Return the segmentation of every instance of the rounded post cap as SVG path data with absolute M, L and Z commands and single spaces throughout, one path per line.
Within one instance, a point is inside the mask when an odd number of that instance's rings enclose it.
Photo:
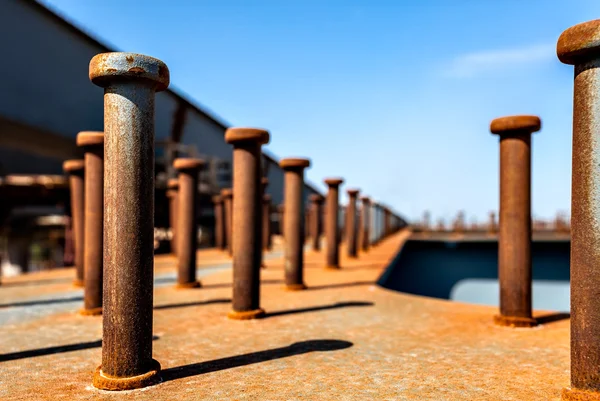
M 228 198 L 233 196 L 233 190 L 230 188 L 225 188 L 221 190 L 221 196 L 224 198 Z
M 594 20 L 578 24 L 567 29 L 560 35 L 557 44 L 557 56 L 562 63 L 573 65 L 590 59 L 600 57 L 600 19 Z
M 176 158 L 173 163 L 173 167 L 177 170 L 190 170 L 197 169 L 203 166 L 204 164 L 204 160 L 195 158 Z
M 299 169 L 308 168 L 310 165 L 310 159 L 306 158 L 287 158 L 280 160 L 279 166 L 283 169 Z
M 266 144 L 270 141 L 270 136 L 268 131 L 263 129 L 257 128 L 236 127 L 232 127 L 227 129 L 225 133 L 225 141 L 230 144 L 234 144 L 240 142 L 257 142 L 262 145 Z
M 335 177 L 333 178 L 328 178 L 324 179 L 324 183 L 329 186 L 338 186 L 340 185 L 345 181 L 341 178 Z
M 359 194 L 360 190 L 355 188 L 351 188 L 353 189 L 347 189 L 347 194 L 350 196 L 357 196 Z
M 76 144 L 79 146 L 87 146 L 104 145 L 104 133 L 95 131 L 84 131 L 78 133 L 76 139 Z
M 223 198 L 221 195 L 216 195 L 212 196 L 212 202 L 214 203 L 218 203 L 222 202 Z
M 179 180 L 176 178 L 171 178 L 167 180 L 167 188 L 173 190 L 178 189 L 179 185 Z
M 361 199 L 360 200 L 364 203 L 371 203 L 371 199 L 367 196 L 363 196 L 359 198 Z M 378 205 L 374 202 L 373 201 L 374 205 Z
M 531 115 L 520 115 L 516 116 L 509 116 L 497 118 L 492 121 L 490 125 L 490 131 L 494 134 L 500 135 L 517 131 L 524 131 L 532 133 L 540 130 L 541 126 L 541 121 L 539 117 Z
M 92 58 L 89 65 L 89 77 L 92 82 L 97 85 L 103 87 L 109 86 L 111 82 L 122 80 L 144 80 L 153 82 L 156 86 L 157 92 L 165 90 L 169 86 L 170 80 L 170 73 L 165 63 L 158 59 L 148 56 L 134 53 L 120 52 L 110 52 L 106 53 L 100 53 Z
M 324 201 L 324 197 L 322 195 L 318 194 L 311 194 L 309 197 L 310 202 L 319 203 Z
M 66 160 L 63 164 L 63 170 L 68 173 L 84 170 L 85 164 L 84 160 L 82 159 L 72 159 L 70 160 Z

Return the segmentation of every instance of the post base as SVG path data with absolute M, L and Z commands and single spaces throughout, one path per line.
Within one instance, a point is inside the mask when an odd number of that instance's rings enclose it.
M 100 365 L 96 370 L 93 377 L 93 386 L 101 390 L 114 391 L 130 390 L 142 388 L 157 384 L 161 381 L 160 373 L 161 369 L 160 363 L 152 358 L 151 370 L 141 375 L 124 378 L 118 378 L 108 377 L 103 374 Z
M 494 323 L 501 326 L 510 327 L 519 327 L 521 328 L 534 327 L 538 325 L 536 319 L 532 318 L 518 317 L 510 316 L 494 315 Z
M 567 387 L 563 389 L 562 393 L 561 400 L 566 401 L 600 401 L 600 392 L 577 389 Z
M 84 308 L 80 309 L 78 313 L 83 316 L 97 316 L 102 315 L 102 307 L 98 307 L 96 308 L 86 309 Z
M 265 316 L 265 312 L 263 309 L 259 308 L 254 310 L 248 311 L 237 311 L 233 310 L 229 312 L 227 316 L 229 319 L 236 320 L 248 320 L 261 318 Z
M 180 289 L 201 288 L 201 283 L 198 281 L 193 281 L 195 282 L 185 283 L 177 283 L 175 287 L 175 288 Z
M 339 270 L 341 269 L 339 265 L 326 265 L 325 268 L 325 270 Z
M 84 286 L 84 281 L 76 278 L 76 279 L 73 280 L 72 284 L 74 287 L 83 288 Z
M 303 283 L 299 284 L 286 284 L 284 288 L 287 291 L 297 291 L 306 290 L 307 288 L 307 286 Z

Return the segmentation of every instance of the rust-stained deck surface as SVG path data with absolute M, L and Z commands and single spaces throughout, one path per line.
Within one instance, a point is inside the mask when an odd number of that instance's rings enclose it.
M 407 236 L 407 232 L 396 234 L 353 262 L 343 258 L 341 271 L 324 271 L 324 253 L 306 252 L 306 282 L 312 289 L 301 292 L 285 292 L 282 286 L 283 273 L 280 246 L 276 248 L 262 273 L 261 304 L 269 315 L 265 319 L 254 321 L 231 321 L 226 318 L 231 296 L 229 258 L 214 249 L 199 252 L 199 270 L 204 289 L 174 290 L 173 258 L 157 256 L 154 325 L 154 357 L 162 364 L 164 382 L 146 389 L 116 393 L 100 391 L 91 387 L 92 373 L 100 362 L 101 317 L 83 317 L 75 313 L 81 305 L 82 291 L 71 287 L 72 270 L 63 270 L 5 279 L 0 291 L 0 400 L 297 400 L 559 400 L 561 389 L 569 383 L 569 320 L 547 323 L 533 329 L 513 329 L 494 326 L 491 320 L 496 308 L 431 299 L 392 292 L 373 285 L 384 267 L 395 254 Z

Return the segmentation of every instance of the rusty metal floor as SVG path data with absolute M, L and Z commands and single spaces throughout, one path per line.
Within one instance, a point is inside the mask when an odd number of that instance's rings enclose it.
M 510 329 L 492 325 L 493 308 L 403 294 L 377 287 L 373 284 L 409 234 L 401 231 L 356 260 L 342 259 L 342 271 L 324 271 L 324 253 L 307 252 L 305 266 L 306 282 L 312 289 L 301 292 L 284 292 L 281 249 L 277 246 L 262 275 L 261 300 L 268 317 L 255 321 L 234 321 L 226 319 L 231 295 L 229 259 L 218 250 L 199 251 L 200 275 L 204 288 L 177 291 L 170 283 L 174 259 L 163 256 L 156 257 L 156 277 L 154 325 L 154 356 L 162 365 L 164 382 L 146 389 L 115 393 L 99 391 L 91 386 L 92 373 L 100 362 L 101 317 L 82 317 L 75 313 L 81 305 L 82 292 L 71 287 L 72 270 L 63 270 L 5 279 L 0 287 L 0 400 L 65 400 L 294 400 L 544 400 L 559 399 L 561 389 L 569 384 L 569 321 L 551 313 L 537 312 L 545 317 L 543 325 L 533 329 Z

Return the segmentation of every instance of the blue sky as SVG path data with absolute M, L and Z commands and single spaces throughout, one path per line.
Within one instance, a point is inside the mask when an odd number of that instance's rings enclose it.
M 322 178 L 329 176 L 344 176 L 348 187 L 357 187 L 375 199 L 388 204 L 408 218 L 419 218 L 424 210 L 430 210 L 434 220 L 440 217 L 450 220 L 458 210 L 465 210 L 468 221 L 474 218 L 485 219 L 488 211 L 498 208 L 498 138 L 489 134 L 489 122 L 495 117 L 514 114 L 538 114 L 544 127 L 533 139 L 533 215 L 551 219 L 557 210 L 570 211 L 571 135 L 573 68 L 559 63 L 554 52 L 557 38 L 566 27 L 600 16 L 599 0 L 424 0 L 420 1 L 348 0 L 144 0 L 45 0 L 41 1 L 101 41 L 119 50 L 143 53 L 163 59 L 170 68 L 173 86 L 232 125 L 265 127 L 273 134 L 268 149 L 278 157 L 307 156 L 314 162 L 306 177 L 323 189 Z

